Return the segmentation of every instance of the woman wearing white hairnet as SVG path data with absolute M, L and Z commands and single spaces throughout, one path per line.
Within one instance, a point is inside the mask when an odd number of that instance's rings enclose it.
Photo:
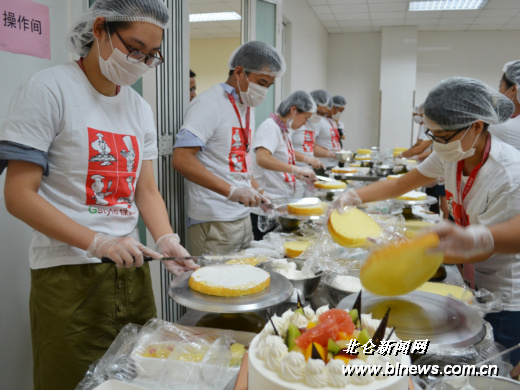
M 333 109 L 333 102 L 332 97 L 326 90 L 315 90 L 310 93 L 318 106 L 317 114 L 322 118 L 314 127 L 316 131 L 316 140 L 315 155 L 320 158 L 323 164 L 327 168 L 334 167 L 338 163 L 335 152 L 341 150 L 340 137 L 336 121 L 331 118 L 331 113 Z
M 505 142 L 520 150 L 520 66 L 520 60 L 517 60 L 506 63 L 504 67 L 504 72 L 500 81 L 499 88 L 499 92 L 503 94 L 507 97 L 514 103 L 515 107 L 513 114 L 509 120 L 503 123 L 496 125 L 489 126 L 490 133 Z
M 305 156 L 293 149 L 289 131 L 299 128 L 304 125 L 307 121 L 316 111 L 316 105 L 309 93 L 302 91 L 295 91 L 279 104 L 276 114 L 272 114 L 259 126 L 254 135 L 252 143 L 252 150 L 255 154 L 253 158 L 253 175 L 260 188 L 259 192 L 271 198 L 294 198 L 296 190 L 296 180 L 307 181 L 315 181 L 315 172 L 309 167 L 299 167 L 295 165 L 296 160 L 302 161 Z M 253 208 L 251 212 L 251 220 L 255 240 L 260 240 L 270 230 L 261 231 L 258 227 L 259 215 L 265 215 L 259 208 Z
M 340 95 L 336 95 L 332 97 L 332 102 L 331 117 L 336 123 L 339 135 L 339 140 L 341 148 L 343 148 L 343 144 L 342 140 L 344 140 L 345 136 L 344 132 L 345 128 L 344 123 L 340 121 L 341 116 L 345 110 L 347 103 L 346 98 Z
M 332 131 L 336 128 L 330 118 L 330 110 L 332 107 L 332 98 L 328 92 L 324 90 L 315 90 L 310 93 L 317 107 L 316 115 L 313 115 L 305 125 L 292 132 L 291 139 L 294 149 L 305 156 L 304 160 L 295 164 L 298 166 L 312 166 L 318 174 L 323 174 L 326 166 L 323 160 L 335 159 L 335 152 L 317 144 L 317 138 L 323 130 L 325 139 L 330 134 L 337 134 L 337 145 L 339 145 L 339 133 Z M 299 188 L 298 192 L 303 196 L 304 188 Z
M 364 202 L 393 198 L 430 182 L 435 178 L 445 176 L 446 194 L 451 214 L 458 226 L 493 225 L 502 223 L 520 214 L 520 153 L 514 148 L 495 137 L 487 131 L 488 124 L 499 124 L 509 119 L 514 110 L 514 105 L 509 99 L 478 80 L 456 77 L 445 80 L 431 90 L 424 104 L 424 121 L 427 128 L 426 133 L 433 141 L 434 152 L 415 169 L 398 179 L 382 181 L 354 191 L 348 191 L 338 199 L 335 207 L 340 210 L 347 205 L 358 205 Z M 499 295 L 504 305 L 503 312 L 487 314 L 485 318 L 492 324 L 495 340 L 507 347 L 520 343 L 518 328 L 520 321 L 520 259 L 514 254 L 498 254 L 489 256 L 489 252 L 469 257 L 465 256 L 452 257 L 447 252 L 444 263 L 463 264 L 465 279 L 474 287 L 491 291 Z M 516 364 L 520 359 L 520 351 L 511 354 L 511 363 Z
M 161 64 L 164 60 L 159 50 L 169 17 L 169 11 L 161 0 L 98 0 L 74 27 L 69 39 L 80 59 L 39 72 L 22 85 L 14 95 L 7 116 L 0 131 L 0 160 L 6 165 L 5 198 L 8 211 L 35 229 L 30 248 L 31 286 L 30 311 L 33 348 L 35 389 L 73 389 L 87 372 L 88 366 L 103 355 L 124 325 L 131 323 L 143 324 L 157 315 L 148 264 L 143 264 L 143 254 L 159 259 L 161 255 L 188 256 L 170 225 L 165 205 L 155 183 L 152 162 L 157 156 L 156 133 L 151 107 L 129 85 L 134 83 L 147 71 Z M 137 225 L 140 214 L 156 243 L 157 253 L 139 243 Z M 167 267 L 172 273 L 184 268 L 169 261 Z M 115 264 L 100 264 L 103 257 L 111 258 Z M 196 267 L 192 262 L 181 266 Z

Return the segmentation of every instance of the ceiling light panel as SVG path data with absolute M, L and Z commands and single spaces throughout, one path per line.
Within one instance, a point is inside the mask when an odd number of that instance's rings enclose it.
M 482 9 L 486 5 L 488 0 L 424 0 L 420 1 L 410 1 L 408 11 L 435 11 L 458 10 L 469 10 Z
M 209 22 L 218 21 L 237 20 L 241 20 L 241 15 L 235 12 L 217 12 L 213 13 L 207 13 L 189 14 L 189 22 Z

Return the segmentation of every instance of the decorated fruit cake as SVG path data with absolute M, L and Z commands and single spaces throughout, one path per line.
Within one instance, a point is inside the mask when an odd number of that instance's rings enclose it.
M 326 305 L 315 312 L 309 307 L 300 308 L 295 311 L 288 310 L 281 317 L 275 316 L 253 340 L 249 349 L 249 369 L 248 390 L 264 390 L 309 389 L 316 388 L 328 390 L 334 389 L 407 390 L 409 381 L 407 376 L 343 375 L 343 366 L 372 365 L 410 365 L 410 357 L 401 353 L 384 355 L 375 353 L 371 355 L 365 354 L 362 347 L 357 348 L 358 354 L 347 354 L 352 339 L 362 345 L 373 339 L 377 342 L 375 333 L 381 321 L 372 319 L 370 315 L 363 314 L 359 322 L 357 308 L 349 312 L 339 309 L 329 309 Z M 384 331 L 386 339 L 391 333 L 390 328 L 385 331 L 384 324 L 380 331 Z M 395 336 L 389 338 L 398 341 Z M 361 325 L 356 327 L 355 322 Z
M 194 290 L 205 294 L 224 297 L 232 297 L 256 294 L 266 289 L 270 283 L 270 274 L 262 269 L 249 265 L 220 265 L 216 266 L 208 266 L 200 268 L 193 272 L 189 279 L 189 286 Z

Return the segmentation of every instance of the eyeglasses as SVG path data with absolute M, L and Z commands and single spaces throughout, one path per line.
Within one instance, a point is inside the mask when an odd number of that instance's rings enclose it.
M 127 56 L 127 60 L 132 63 L 136 63 L 143 62 L 150 68 L 154 68 L 158 66 L 164 62 L 164 59 L 160 51 L 157 51 L 158 56 L 149 56 L 142 52 L 126 44 L 122 38 L 117 31 L 115 33 L 129 52 Z
M 430 140 L 444 144 L 446 144 L 459 133 L 468 129 L 469 129 L 469 127 L 466 127 L 456 130 L 455 129 L 453 134 L 447 137 L 442 137 L 436 136 L 428 129 L 425 130 L 425 134 Z

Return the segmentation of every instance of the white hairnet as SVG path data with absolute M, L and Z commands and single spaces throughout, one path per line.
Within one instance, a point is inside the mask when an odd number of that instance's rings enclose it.
M 491 124 L 501 123 L 509 119 L 514 111 L 514 105 L 511 100 L 481 81 L 474 79 L 462 77 L 453 77 L 444 80 L 437 86 L 430 91 L 424 104 L 424 121 L 427 128 L 431 130 L 456 130 L 468 126 L 478 120 Z
M 520 60 L 514 60 L 516 61 L 512 61 L 505 64 L 503 69 L 505 76 L 510 82 L 511 83 L 515 85 L 519 85 L 520 83 Z
M 337 95 L 332 97 L 332 102 L 334 107 L 346 107 L 347 103 L 346 99 L 342 96 L 341 95 Z
M 326 106 L 330 109 L 332 109 L 332 98 L 330 94 L 325 90 L 315 90 L 310 92 L 310 94 L 314 100 L 316 104 L 322 106 Z
M 300 111 L 314 113 L 318 110 L 316 104 L 313 99 L 309 93 L 301 90 L 299 90 L 294 92 L 288 96 L 280 103 L 278 107 L 277 112 L 283 117 L 287 116 L 292 106 L 296 106 Z
M 166 28 L 169 20 L 169 12 L 163 1 L 159 0 L 97 0 L 85 14 L 72 25 L 68 40 L 69 48 L 81 56 L 85 56 L 90 49 L 90 45 L 94 40 L 92 29 L 94 22 L 97 17 L 104 17 L 107 22 L 148 22 L 156 25 L 162 28 Z
M 241 45 L 231 54 L 228 65 L 229 70 L 233 70 L 238 66 L 242 66 L 246 72 L 264 74 L 275 77 L 281 76 L 285 73 L 286 67 L 285 61 L 281 53 L 274 47 L 266 43 L 259 41 L 251 41 Z

